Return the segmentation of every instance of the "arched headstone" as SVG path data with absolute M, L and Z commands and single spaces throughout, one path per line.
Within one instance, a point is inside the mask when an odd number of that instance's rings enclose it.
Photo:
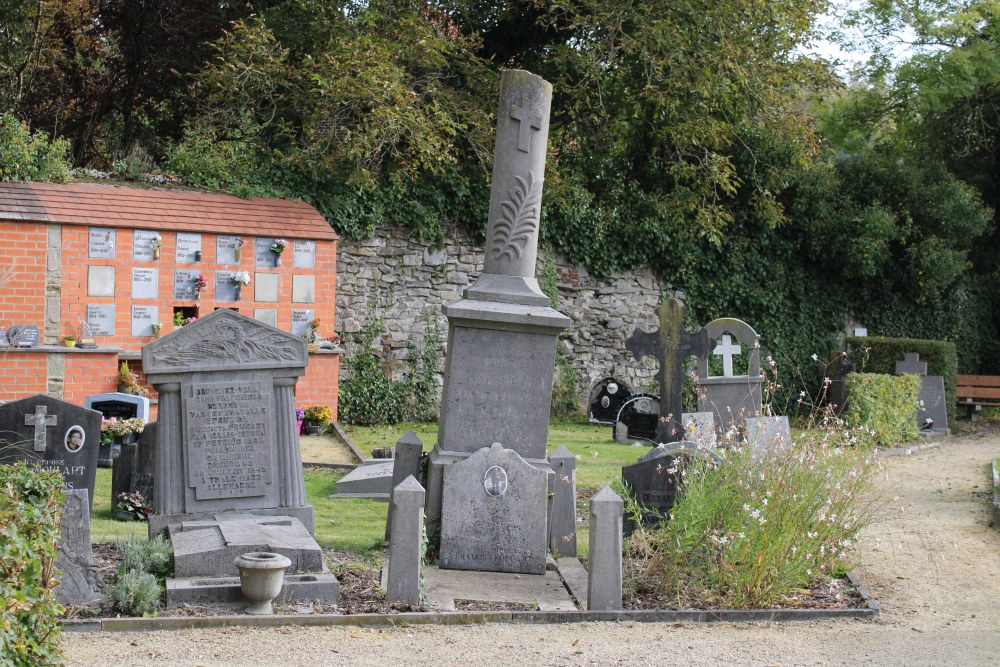
M 621 407 L 633 396 L 631 389 L 625 382 L 616 378 L 608 377 L 595 384 L 590 393 L 590 398 L 588 404 L 588 418 L 591 423 L 597 423 L 614 424 Z
M 745 419 L 757 417 L 761 411 L 761 387 L 763 380 L 761 372 L 759 336 L 750 325 L 736 318 L 721 318 L 708 323 L 704 328 L 716 343 L 712 356 L 721 356 L 723 363 L 723 376 L 710 375 L 709 355 L 699 356 L 697 365 L 699 389 L 698 396 L 698 410 L 715 412 L 717 427 L 724 432 L 734 426 L 742 428 Z M 735 375 L 734 371 L 733 358 L 740 355 L 747 355 L 746 374 Z

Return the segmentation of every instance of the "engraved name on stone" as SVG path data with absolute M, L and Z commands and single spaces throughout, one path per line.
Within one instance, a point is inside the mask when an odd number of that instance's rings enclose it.
M 153 299 L 157 298 L 158 278 L 158 270 L 150 268 L 132 268 L 132 295 L 133 299 Z
M 115 332 L 115 305 L 88 305 L 86 313 L 86 323 L 89 327 L 93 336 L 113 336 Z
M 144 230 L 135 230 L 133 238 L 133 259 L 136 261 L 154 261 L 153 244 L 153 240 L 161 235 L 157 232 Z
M 202 251 L 202 239 L 201 234 L 183 233 L 178 233 L 176 239 L 176 259 L 177 263 L 196 263 L 196 253 Z
M 91 258 L 114 258 L 115 237 L 115 229 L 93 227 L 89 228 L 88 241 L 88 256 Z
M 316 248 L 316 242 L 311 240 L 299 240 L 297 239 L 293 241 L 293 267 L 298 268 L 311 269 L 315 268 Z
M 270 416 L 271 394 L 264 390 L 264 384 L 260 381 L 193 384 L 191 397 L 185 399 L 187 439 L 190 455 L 189 484 L 194 487 L 197 499 L 237 498 L 267 495 L 266 486 L 271 480 L 270 437 Z
M 236 250 L 242 237 L 236 236 L 225 236 L 221 235 L 217 237 L 217 260 L 219 264 L 237 264 L 236 257 Z

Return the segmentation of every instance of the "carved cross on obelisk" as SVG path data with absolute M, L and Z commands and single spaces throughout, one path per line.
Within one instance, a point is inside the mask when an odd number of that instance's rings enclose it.
M 659 319 L 659 331 L 648 333 L 638 327 L 626 341 L 626 347 L 638 362 L 645 356 L 652 356 L 659 361 L 659 372 L 653 377 L 660 381 L 660 417 L 656 438 L 658 444 L 683 440 L 684 429 L 681 423 L 682 411 L 682 391 L 684 380 L 683 360 L 690 356 L 704 357 L 711 353 L 715 344 L 704 329 L 692 334 L 683 330 L 684 306 L 678 299 L 671 298 L 657 308 Z
M 35 407 L 35 414 L 25 414 L 25 425 L 34 426 L 34 443 L 33 450 L 37 452 L 45 451 L 47 446 L 47 438 L 46 427 L 57 425 L 57 415 L 48 415 L 46 406 L 39 405 Z

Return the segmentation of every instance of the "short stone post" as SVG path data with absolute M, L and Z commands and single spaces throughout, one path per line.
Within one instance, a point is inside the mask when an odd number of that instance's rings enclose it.
M 400 602 L 415 605 L 420 603 L 420 582 L 423 511 L 425 499 L 425 490 L 413 476 L 409 476 L 392 491 L 391 504 L 395 509 L 390 540 L 390 556 L 386 594 L 388 602 Z
M 391 488 L 394 489 L 409 476 L 419 478 L 420 462 L 423 448 L 423 444 L 414 431 L 410 430 L 397 440 L 394 455 Z M 390 502 L 387 517 L 385 540 L 389 541 L 391 537 L 391 529 L 394 511 L 394 504 Z
M 550 540 L 549 547 L 553 557 L 575 557 L 577 553 L 576 512 L 576 457 L 562 444 L 548 459 L 555 476 L 555 483 L 550 526 Z
M 590 556 L 588 578 L 588 611 L 612 611 L 622 609 L 622 535 L 624 504 L 622 499 L 609 486 L 605 487 L 592 497 L 590 503 L 590 529 L 589 542 Z

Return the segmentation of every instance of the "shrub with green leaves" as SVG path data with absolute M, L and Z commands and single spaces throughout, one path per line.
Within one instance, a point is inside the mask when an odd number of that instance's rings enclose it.
M 130 569 L 119 573 L 114 582 L 107 588 L 107 597 L 114 610 L 129 616 L 142 616 L 152 613 L 158 608 L 163 589 L 156 576 L 145 571 L 134 569 Z
M 0 564 L 0 650 L 0 664 L 25 665 L 61 663 L 61 654 L 56 643 L 61 627 L 57 619 L 64 609 L 56 600 L 53 592 L 56 585 L 55 568 L 63 502 L 61 473 L 54 471 L 41 471 L 30 469 L 22 462 L 11 465 L 0 465 Z
M 863 444 L 881 447 L 890 447 L 915 439 L 918 435 L 916 412 L 918 407 L 920 380 L 916 375 L 894 375 L 863 373 L 854 373 L 847 376 L 846 380 L 849 391 L 849 399 L 845 418 L 848 423 L 857 428 L 860 440 Z
M 63 183 L 68 182 L 70 175 L 70 165 L 67 159 L 70 143 L 64 139 L 57 139 L 50 141 L 46 133 L 40 131 L 32 134 L 27 126 L 19 121 L 11 113 L 0 114 L 0 181 L 47 181 Z
M 780 602 L 782 598 L 822 577 L 842 572 L 847 551 L 855 542 L 858 532 L 874 520 L 879 506 L 876 494 L 871 493 L 870 453 L 858 449 L 800 441 L 782 451 L 754 455 L 749 446 L 720 450 L 722 461 L 717 466 L 706 457 L 693 457 L 681 471 L 683 491 L 672 509 L 670 521 L 657 528 L 636 531 L 628 543 L 628 584 L 637 591 L 650 590 L 685 604 L 741 608 L 761 608 Z
M 147 540 L 134 535 L 129 535 L 117 541 L 117 548 L 122 559 L 118 572 L 123 573 L 129 570 L 145 571 L 158 577 L 163 577 L 171 573 L 172 555 L 171 544 L 161 535 L 157 535 L 153 540 Z

